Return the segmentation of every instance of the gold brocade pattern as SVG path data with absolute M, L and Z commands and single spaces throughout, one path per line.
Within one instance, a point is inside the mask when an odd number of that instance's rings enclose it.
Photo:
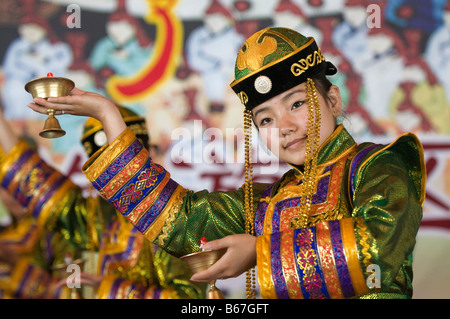
M 265 57 L 270 54 L 274 52 L 277 48 L 277 42 L 274 38 L 265 36 L 263 38 L 259 37 L 252 37 L 248 39 L 243 48 L 241 53 L 238 57 L 236 61 L 236 67 L 242 70 L 247 68 L 253 71 L 259 69 L 263 64 Z
M 355 296 L 359 296 L 365 294 L 369 292 L 362 269 L 359 259 L 358 247 L 355 236 L 354 229 L 354 223 L 353 219 L 342 219 L 341 226 L 341 232 L 342 240 L 345 244 L 343 246 L 350 275 L 352 284 L 355 292 Z
M 133 257 L 137 262 L 132 266 L 126 267 L 125 266 L 117 267 L 116 271 L 118 275 L 122 278 L 129 279 L 136 283 L 139 283 L 145 286 L 158 282 L 153 262 L 154 252 L 150 242 L 143 240 L 142 247 L 137 251 Z
M 355 221 L 358 231 L 358 235 L 360 236 L 360 240 L 359 242 L 362 248 L 361 251 L 362 256 L 364 256 L 363 260 L 363 264 L 367 266 L 369 266 L 371 262 L 370 261 L 372 257 L 369 251 L 370 247 L 368 243 L 369 236 L 367 227 L 366 226 L 364 222 L 361 218 L 356 218 Z
M 312 192 L 315 194 L 320 191 L 317 188 L 321 180 L 325 179 L 329 179 L 326 192 L 326 199 L 321 202 L 311 204 L 310 211 L 305 222 L 305 227 L 316 226 L 319 222 L 327 220 L 337 220 L 350 216 L 349 205 L 341 199 L 348 197 L 343 191 L 345 189 L 346 172 L 348 168 L 346 164 L 348 158 L 354 154 L 354 147 L 350 147 L 333 161 L 328 161 L 317 166 L 314 178 L 314 183 L 315 187 Z M 282 202 L 287 202 L 293 199 L 301 197 L 303 193 L 301 180 L 302 181 L 304 175 L 300 172 L 291 171 L 284 177 L 283 181 L 277 189 L 277 193 L 270 199 L 266 198 L 265 201 L 269 203 L 266 212 L 264 224 L 264 234 L 268 234 L 272 232 L 273 225 L 272 217 L 276 210 L 276 206 L 282 206 Z M 303 228 L 291 223 L 298 217 L 299 211 L 299 205 L 287 208 L 283 208 L 280 214 L 280 231 L 284 231 L 290 228 Z M 332 166 L 331 170 L 327 169 Z
M 128 126 L 112 143 L 111 145 L 106 144 L 101 148 L 83 165 L 82 170 L 83 172 L 90 181 L 96 180 L 104 171 L 115 158 L 128 146 L 137 138 Z M 96 162 L 95 166 L 90 165 L 95 161 Z M 109 150 L 106 152 L 105 150 Z
M 313 53 L 309 55 L 305 58 L 301 59 L 296 63 L 292 64 L 291 68 L 291 72 L 296 76 L 298 76 L 302 74 L 306 71 L 311 67 L 313 67 L 322 62 L 326 60 L 322 53 L 320 49 L 318 49 Z
M 29 146 L 24 140 L 20 140 L 9 152 L 5 154 L 5 152 L 3 155 L 1 164 L 0 169 L 0 180 L 2 180 L 4 176 L 8 171 L 12 164 L 21 156 L 23 152 L 29 148 Z
M 158 238 L 158 244 L 163 246 L 165 240 L 168 236 L 169 231 L 172 229 L 175 220 L 182 204 L 183 199 L 187 192 L 187 190 L 179 186 L 179 191 L 176 193 L 174 201 L 166 209 L 168 213 L 167 215 L 168 217 L 164 221 L 160 236 Z M 153 239 L 155 238 L 155 235 L 152 235 Z M 158 230 L 154 233 L 159 232 Z

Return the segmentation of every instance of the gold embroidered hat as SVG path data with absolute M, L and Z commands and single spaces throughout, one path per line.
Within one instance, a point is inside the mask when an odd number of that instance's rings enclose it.
M 88 118 L 84 125 L 81 141 L 89 157 L 91 156 L 104 145 L 106 144 L 107 140 L 106 135 L 103 129 L 101 122 L 93 118 Z M 149 139 L 148 131 L 146 125 L 145 118 L 140 116 L 130 109 L 118 105 L 118 108 L 126 125 L 135 133 L 136 137 L 140 140 L 144 147 L 148 147 Z
M 269 27 L 259 31 L 247 39 L 238 54 L 235 66 L 235 79 L 230 85 L 247 109 L 251 110 L 256 106 L 289 89 L 324 71 L 326 75 L 334 75 L 337 71 L 336 67 L 330 62 L 326 61 L 313 37 L 307 37 L 291 29 L 279 27 Z

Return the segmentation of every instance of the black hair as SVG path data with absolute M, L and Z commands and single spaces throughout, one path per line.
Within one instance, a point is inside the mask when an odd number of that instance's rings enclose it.
M 319 73 L 313 77 L 312 78 L 316 87 L 316 88 L 323 97 L 326 97 L 330 89 L 333 84 L 331 82 L 327 77 L 324 70 L 323 72 Z

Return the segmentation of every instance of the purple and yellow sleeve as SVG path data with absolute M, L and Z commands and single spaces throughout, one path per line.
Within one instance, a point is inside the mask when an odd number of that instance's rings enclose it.
M 108 274 L 103 279 L 98 289 L 97 293 L 98 299 L 171 299 L 177 297 L 177 291 L 171 288 L 164 288 L 154 285 L 146 287 L 127 279 L 122 278 L 116 275 Z
M 70 289 L 65 285 L 57 285 L 58 279 L 52 276 L 43 269 L 33 264 L 30 258 L 26 257 L 21 257 L 11 273 L 8 290 L 10 297 L 16 299 L 70 299 Z
M 183 198 L 187 191 L 173 180 L 165 169 L 152 161 L 149 157 L 148 152 L 138 140 L 128 127 L 111 145 L 106 145 L 90 158 L 83 167 L 83 171 L 95 188 L 147 238 L 151 241 L 155 240 L 156 236 L 161 233 L 168 220 L 173 219 L 174 212 L 178 210 Z M 95 161 L 95 165 L 91 164 Z
M 320 222 L 316 226 L 267 235 L 257 237 L 257 256 L 258 278 L 261 289 L 262 298 L 347 298 L 369 293 L 358 257 L 358 248 L 354 232 L 354 222 L 352 218 Z
M 64 203 L 64 198 L 69 195 L 76 186 L 67 178 L 56 170 L 47 165 L 40 157 L 37 152 L 33 149 L 24 141 L 20 141 L 9 153 L 3 156 L 0 168 L 0 186 L 8 191 L 13 197 L 19 201 L 38 222 L 42 226 L 46 224 L 52 217 L 54 212 L 59 210 L 61 203 Z
M 83 171 L 88 179 L 99 192 L 107 200 L 135 226 L 150 241 L 162 247 L 172 255 L 179 256 L 193 252 L 199 249 L 200 238 L 206 236 L 209 241 L 232 234 L 245 232 L 245 223 L 243 211 L 243 189 L 225 192 L 209 192 L 205 190 L 194 192 L 183 187 L 174 181 L 165 169 L 151 160 L 147 151 L 128 127 L 110 145 L 106 145 L 93 155 L 83 166 Z M 256 203 L 259 198 L 259 194 L 267 185 L 261 185 L 254 183 L 254 199 Z

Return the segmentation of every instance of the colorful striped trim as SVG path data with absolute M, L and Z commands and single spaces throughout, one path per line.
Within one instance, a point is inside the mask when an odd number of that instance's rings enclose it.
M 275 203 L 272 214 L 272 233 L 283 231 L 286 226 L 290 229 L 291 218 L 297 218 L 299 215 L 299 208 L 301 201 L 301 196 L 296 196 L 298 197 L 293 197 L 282 200 Z M 284 226 L 280 228 L 280 225 Z
M 2 159 L 1 157 L 0 174 L 0 181 L 2 181 L 2 186 L 3 184 L 3 180 L 5 179 L 5 175 L 8 173 L 12 174 L 17 170 L 13 170 L 12 167 L 17 160 L 22 156 L 24 152 L 32 152 L 34 151 L 30 149 L 30 147 L 24 140 L 20 140 L 7 154 L 3 154 Z M 9 180 L 11 177 L 10 175 Z
M 299 277 L 295 264 L 297 259 L 295 255 L 293 241 L 294 236 L 293 234 L 294 230 L 290 230 L 281 233 L 281 260 L 286 283 L 286 287 L 289 294 L 289 298 L 296 299 L 303 299 L 303 294 L 300 285 L 301 280 Z
M 32 265 L 28 263 L 24 265 L 23 266 L 22 264 L 23 268 L 21 266 L 22 277 L 18 280 L 14 293 L 14 297 L 16 298 L 20 298 L 26 296 L 25 291 L 27 286 L 27 282 L 32 275 L 33 273 L 33 267 L 30 266 Z
M 56 172 L 50 176 L 37 191 L 37 193 L 30 203 L 29 210 L 31 210 L 32 214 L 37 219 L 41 213 L 43 206 L 47 203 L 50 198 L 60 187 L 67 178 L 63 176 L 58 172 Z
M 319 222 L 316 227 L 311 227 L 285 231 L 257 237 L 257 256 L 258 278 L 261 290 L 261 295 L 265 298 L 331 298 L 335 299 L 348 298 L 363 295 L 369 292 L 358 256 L 358 249 L 355 236 L 354 223 L 352 217 L 340 220 L 326 221 Z
M 361 163 L 369 152 L 379 146 L 381 145 L 379 144 L 372 144 L 362 150 L 356 154 L 356 155 L 353 159 L 350 165 L 350 175 L 349 179 L 350 183 L 350 197 L 351 201 L 350 201 L 352 204 L 352 200 L 355 189 L 355 179 L 356 173 L 361 164 Z
M 148 209 L 152 207 L 158 199 L 161 193 L 165 188 L 169 181 L 171 181 L 168 173 L 163 178 L 158 184 L 158 186 L 146 195 L 139 203 L 135 208 L 126 215 L 128 220 L 134 224 L 136 224 L 141 218 L 148 210 Z
M 50 276 L 40 268 L 33 265 L 30 258 L 25 257 L 20 259 L 18 263 L 17 263 L 11 276 L 10 285 L 11 293 L 14 298 L 42 298 L 48 290 L 48 284 L 50 281 Z
M 6 189 L 11 189 L 11 184 L 15 177 L 16 179 L 18 175 L 17 171 L 18 173 L 22 167 L 26 166 L 25 164 L 36 154 L 33 150 L 29 149 L 30 150 L 27 150 L 17 158 L 17 161 L 11 163 L 11 164 L 5 172 L 2 179 L 1 186 Z
M 270 245 L 271 259 L 272 278 L 277 296 L 280 299 L 285 299 L 289 298 L 287 286 L 285 280 L 281 259 L 281 233 L 273 233 L 270 237 Z
M 263 192 L 261 198 L 256 211 L 255 214 L 255 219 L 254 223 L 255 233 L 258 236 L 262 235 L 264 226 L 264 221 L 266 210 L 267 212 L 268 203 L 270 200 L 270 196 L 273 188 L 275 184 L 270 184 Z
M 126 167 L 135 164 L 132 162 L 136 161 L 136 156 L 141 160 L 142 156 L 137 154 L 141 154 L 144 149 L 141 143 L 137 139 L 133 143 L 116 157 L 113 163 L 110 164 L 100 175 L 94 182 L 93 184 L 96 189 L 103 190 L 114 177 L 121 171 Z M 143 151 L 143 155 L 146 161 L 148 158 L 148 153 Z M 110 189 L 114 187 L 109 186 Z
M 37 193 L 42 186 L 57 171 L 49 166 L 43 161 L 42 161 L 37 153 L 32 158 L 28 163 L 32 165 L 27 166 L 29 167 L 24 167 L 23 173 L 18 173 L 17 176 L 19 180 L 17 184 L 17 188 L 12 193 L 16 199 L 17 199 L 21 202 L 23 206 L 29 206 L 30 203 L 37 194 Z
M 161 235 L 158 240 L 160 245 L 164 245 L 164 242 L 173 226 L 173 224 L 177 217 L 177 213 L 178 213 L 183 202 L 183 198 L 187 195 L 188 190 L 178 185 L 165 209 L 161 213 L 154 221 L 145 233 L 146 238 L 153 242 L 160 233 Z
M 162 167 L 152 162 L 146 151 L 136 139 L 125 148 L 123 144 L 120 144 L 121 152 L 115 151 L 114 161 L 108 167 L 104 167 L 97 179 L 92 181 L 95 188 L 99 190 L 103 197 L 107 198 L 119 212 L 125 216 L 136 228 L 148 238 L 155 239 L 165 225 L 168 217 L 173 216 L 174 207 L 179 208 L 182 199 L 179 194 L 187 192 L 170 178 L 170 174 Z M 94 165 L 90 166 L 93 172 L 97 170 Z M 113 157 L 105 155 L 105 159 Z M 105 152 L 110 152 L 108 148 Z
M 149 227 L 163 211 L 171 198 L 174 192 L 178 185 L 176 182 L 171 179 L 169 181 L 156 199 L 156 201 L 146 211 L 135 225 L 135 226 L 140 232 L 145 233 Z
M 355 236 L 354 230 L 355 228 L 353 219 L 350 218 L 340 219 L 342 239 L 344 249 L 348 267 L 352 283 L 355 290 L 355 295 L 357 296 L 369 293 L 369 290 L 366 283 L 360 262 L 359 263 L 358 249 Z
M 35 153 L 20 167 L 15 171 L 15 174 L 8 186 L 8 191 L 15 196 L 25 203 L 26 201 L 24 200 L 25 196 L 30 197 L 42 181 L 45 180 L 46 175 L 50 174 L 48 167 L 43 163 L 38 154 Z M 20 196 L 16 195 L 20 194 Z
M 344 297 L 339 280 L 339 277 L 337 271 L 336 264 L 333 252 L 333 246 L 331 240 L 331 235 L 330 230 L 329 223 L 325 221 L 317 223 L 316 229 L 316 233 L 317 245 L 320 259 L 320 263 L 322 266 L 322 270 L 325 281 L 330 298 L 335 299 L 339 299 Z
M 328 221 L 330 232 L 330 237 L 332 245 L 337 273 L 341 287 L 342 292 L 345 298 L 353 297 L 355 294 L 351 280 L 350 275 L 345 256 L 341 234 L 340 224 L 339 220 Z
M 361 247 L 361 255 L 364 256 L 363 263 L 366 267 L 370 265 L 372 256 L 370 253 L 370 246 L 368 242 L 369 240 L 369 234 L 370 234 L 364 221 L 362 218 L 357 217 L 355 220 L 356 225 L 355 232 L 357 228 L 357 234 L 359 235 L 360 239 L 359 243 Z
M 108 295 L 108 299 L 118 299 L 118 296 L 120 292 L 120 289 L 122 285 L 125 281 L 125 279 L 121 278 L 117 278 L 112 282 L 111 287 Z
M 117 283 L 116 285 L 114 286 L 116 280 L 117 276 L 111 274 L 108 274 L 104 275 L 99 287 L 97 291 L 97 298 L 100 299 L 109 299 L 116 294 L 111 292 L 114 287 L 114 291 L 117 291 Z
M 169 175 L 169 173 L 155 165 L 151 163 L 150 158 L 141 169 L 134 168 L 135 173 L 134 176 L 122 175 L 123 172 L 118 173 L 111 182 L 112 184 L 117 180 L 124 180 L 123 185 L 114 195 L 108 199 L 124 216 L 128 216 L 139 204 L 141 199 L 146 196 L 157 188 L 166 175 Z M 102 196 L 106 196 L 102 192 Z
M 128 234 L 126 241 L 111 243 L 107 243 L 99 250 L 98 265 L 98 269 L 99 273 L 108 273 L 119 267 L 122 268 L 133 267 L 136 263 L 143 244 L 143 237 L 132 225 L 128 223 L 132 228 L 129 230 L 121 228 L 119 231 L 123 234 Z M 109 233 L 109 236 L 117 236 L 118 232 Z
M 82 171 L 91 182 L 94 183 L 116 159 L 116 158 L 134 142 L 138 139 L 128 126 L 110 145 L 106 144 L 101 148 L 94 154 L 88 160 L 82 167 Z M 91 165 L 94 163 L 95 161 L 95 165 Z
M 272 278 L 271 271 L 271 255 L 270 250 L 271 244 L 270 239 L 270 235 L 257 236 L 256 248 L 257 256 L 258 279 L 260 290 L 261 296 L 266 299 L 276 299 L 277 296 Z
M 132 175 L 136 173 L 136 167 L 142 167 L 146 165 L 146 162 L 150 161 L 147 151 L 145 149 L 141 149 L 141 151 L 133 158 L 128 162 L 123 167 L 120 171 L 120 175 L 125 178 L 119 179 L 114 178 L 115 175 L 108 175 L 107 177 L 111 179 L 107 181 L 102 181 L 98 182 L 107 184 L 102 188 L 98 188 L 101 192 L 105 198 L 110 198 L 114 196 L 121 188 L 125 186 L 128 181 L 128 177 L 134 176 Z M 118 167 L 122 167 L 121 164 L 114 163 L 114 165 Z M 101 185 L 97 185 L 93 187 L 101 187 Z M 101 177 L 105 178 L 107 176 L 102 175 Z
M 305 298 L 311 298 L 318 299 L 329 298 L 318 258 L 317 248 L 315 242 L 315 230 L 314 226 L 309 228 L 303 228 L 294 230 L 294 250 L 297 257 L 297 271 L 302 281 L 301 284 L 302 291 Z
M 73 191 L 78 188 L 70 179 L 64 177 L 60 179 L 62 180 L 61 186 L 51 190 L 51 195 L 49 196 L 47 201 L 43 203 L 38 219 L 39 225 L 45 225 L 51 218 L 55 217 L 57 218 L 65 205 L 70 195 L 73 194 Z

